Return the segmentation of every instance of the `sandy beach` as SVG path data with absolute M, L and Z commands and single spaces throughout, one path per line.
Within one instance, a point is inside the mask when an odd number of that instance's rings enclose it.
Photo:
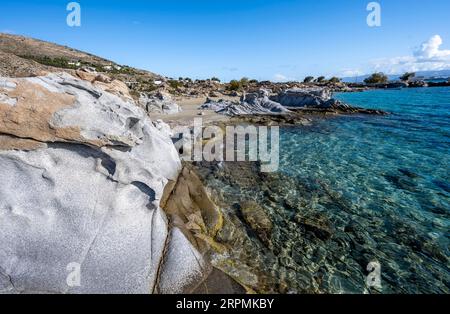
M 168 114 L 160 114 L 150 113 L 149 115 L 152 120 L 161 120 L 168 124 L 172 127 L 177 126 L 188 126 L 192 125 L 195 118 L 202 118 L 204 124 L 210 124 L 216 122 L 229 120 L 228 116 L 219 114 L 211 110 L 202 110 L 198 108 L 205 103 L 208 97 L 197 97 L 193 98 L 183 97 L 178 97 L 173 100 L 182 108 L 182 112 L 174 114 L 166 115 Z M 216 100 L 223 99 L 233 101 L 239 101 L 239 97 L 221 96 L 223 97 L 210 97 L 210 99 Z

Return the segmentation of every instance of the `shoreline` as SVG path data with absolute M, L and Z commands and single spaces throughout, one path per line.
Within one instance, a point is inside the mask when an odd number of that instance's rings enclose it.
M 271 265 L 277 265 L 277 271 L 284 272 L 284 266 L 280 264 L 274 254 L 274 249 L 270 234 L 273 228 L 278 228 L 258 202 L 249 199 L 238 201 L 240 210 L 235 211 L 233 203 L 228 203 L 229 199 L 223 197 L 221 189 L 211 186 L 207 179 L 212 176 L 218 180 L 223 179 L 245 188 L 272 180 L 279 185 L 283 182 L 277 173 L 265 174 L 260 171 L 258 162 L 183 162 L 183 168 L 178 179 L 170 185 L 165 192 L 163 208 L 176 221 L 176 226 L 183 228 L 186 235 L 201 250 L 212 267 L 210 273 L 203 282 L 209 281 L 211 285 L 208 289 L 222 293 L 240 293 L 244 291 L 250 293 L 325 293 L 316 285 L 311 285 L 313 272 L 302 272 L 302 284 L 298 285 L 294 279 L 282 278 L 279 273 L 274 273 Z M 150 114 L 151 119 L 160 119 L 174 128 L 181 126 L 191 127 L 194 119 L 203 117 L 205 126 L 211 125 L 218 126 L 224 130 L 225 126 L 246 124 L 267 126 L 274 125 L 282 127 L 310 125 L 315 120 L 321 120 L 340 116 L 357 115 L 383 115 L 388 114 L 381 111 L 350 107 L 334 109 L 306 108 L 301 109 L 289 108 L 293 111 L 287 115 L 264 115 L 252 114 L 241 116 L 230 116 L 219 114 L 211 110 L 204 110 L 199 108 L 208 98 L 201 97 L 193 98 L 173 98 L 183 111 L 179 113 L 167 115 L 158 115 Z M 320 238 L 330 236 L 331 232 L 330 226 L 319 217 L 309 217 L 307 222 L 300 223 L 307 229 L 311 229 Z M 197 197 L 175 192 L 180 184 L 189 186 L 196 190 Z M 191 215 L 197 215 L 206 225 L 198 229 L 189 229 L 198 223 Z M 220 227 L 209 227 L 212 216 L 221 217 Z M 275 196 L 263 196 L 267 190 L 260 196 L 267 202 L 274 202 Z M 166 204 L 189 204 L 190 210 L 185 209 L 180 211 L 180 206 Z M 222 277 L 225 287 L 217 286 L 217 279 Z M 240 97 L 227 97 L 228 101 L 238 101 Z M 239 213 L 243 207 L 248 208 L 248 214 Z M 199 203 L 199 196 L 203 201 L 203 211 Z M 179 217 L 184 217 L 184 224 L 180 224 Z M 266 263 L 267 257 L 273 261 Z M 218 101 L 220 96 L 212 100 Z M 192 212 L 192 207 L 197 209 Z M 200 289 L 201 284 L 195 289 Z
M 212 265 L 241 285 L 245 290 L 260 293 L 336 293 L 340 291 L 333 281 L 333 277 L 321 272 L 317 265 L 323 265 L 326 254 L 338 254 L 331 259 L 337 261 L 335 267 L 339 268 L 339 252 L 325 242 L 335 238 L 345 240 L 349 235 L 373 241 L 366 233 L 365 228 L 373 228 L 367 223 L 374 219 L 378 225 L 382 223 L 376 215 L 364 217 L 353 208 L 351 204 L 325 183 L 320 184 L 316 191 L 331 204 L 342 209 L 344 217 L 359 218 L 359 222 L 350 226 L 335 224 L 326 213 L 304 212 L 311 192 L 307 182 L 303 182 L 294 177 L 282 176 L 277 173 L 261 174 L 258 162 L 195 162 L 184 165 L 200 179 L 207 196 L 220 210 L 224 220 L 223 226 L 208 243 L 212 244 L 211 261 Z M 300 118 L 289 123 L 281 116 L 251 115 L 208 121 L 216 125 L 244 124 L 267 125 L 274 123 L 283 127 L 308 125 L 314 121 L 343 116 L 351 116 L 352 112 L 342 113 L 305 110 L 299 113 Z M 292 252 L 285 256 L 283 242 L 274 242 L 289 236 L 286 232 L 296 234 L 298 229 L 310 238 L 306 245 L 304 240 L 296 239 L 307 246 L 300 252 L 308 252 L 313 248 L 313 252 L 307 258 L 301 253 Z M 351 291 L 363 293 L 380 293 L 376 289 L 368 290 L 364 283 L 365 274 L 363 265 L 351 264 L 350 268 L 353 278 Z M 424 242 L 419 249 L 437 259 L 446 259 L 436 244 L 423 238 Z M 415 235 L 414 228 L 402 221 L 402 217 L 393 215 L 385 218 L 399 228 L 408 228 Z M 358 254 L 349 250 L 348 262 L 355 263 L 364 250 L 372 250 L 372 247 L 357 247 Z M 286 197 L 294 192 L 288 189 L 289 185 L 299 190 L 300 196 Z M 390 285 L 384 292 L 388 293 L 398 291 Z M 381 111 L 370 111 L 362 114 L 387 114 Z M 320 280 L 316 279 L 317 273 L 324 277 Z M 191 117 L 198 117 L 193 109 Z M 406 235 L 406 241 L 415 241 Z M 384 240 L 384 235 L 380 235 L 379 241 Z M 297 214 L 291 217 L 290 210 Z M 281 217 L 277 212 L 285 213 Z M 202 102 L 198 98 L 196 104 Z M 400 170 L 410 175 L 408 171 Z M 277 235 L 272 238 L 272 232 Z

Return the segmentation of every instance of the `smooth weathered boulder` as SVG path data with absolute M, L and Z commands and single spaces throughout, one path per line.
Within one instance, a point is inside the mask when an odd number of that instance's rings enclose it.
M 245 94 L 241 97 L 240 102 L 235 102 L 223 100 L 215 101 L 209 100 L 199 109 L 211 109 L 218 113 L 231 116 L 254 115 L 277 115 L 289 113 L 289 110 L 278 103 L 269 99 L 269 91 L 262 89 L 256 92 Z
M 177 228 L 170 226 L 165 213 L 160 206 L 165 186 L 178 177 L 182 165 L 171 141 L 169 129 L 160 121 L 155 123 L 132 101 L 110 93 L 90 82 L 81 80 L 66 74 L 51 74 L 43 77 L 12 79 L 0 78 L 0 193 L 0 293 L 179 293 L 199 282 L 204 275 L 206 264 L 197 250 Z
M 94 72 L 90 72 L 86 70 L 77 70 L 73 72 L 74 76 L 82 80 L 91 82 L 93 85 L 122 98 L 126 101 L 132 101 L 133 99 L 127 86 L 125 83 L 119 80 L 112 79 L 104 74 Z
M 228 100 L 221 99 L 217 100 L 218 101 L 208 98 L 207 98 L 206 102 L 197 109 L 202 110 L 212 110 L 216 112 L 220 112 L 225 110 L 228 107 L 236 103 L 233 102 Z
M 174 102 L 170 95 L 159 92 L 155 95 L 150 95 L 142 93 L 139 100 L 139 104 L 144 108 L 145 108 L 148 113 L 167 114 L 173 114 L 181 112 L 181 108 Z
M 328 107 L 330 104 L 330 100 L 332 100 L 332 93 L 330 89 L 324 88 L 316 88 L 302 89 L 297 88 L 286 90 L 271 98 L 272 100 L 277 102 L 286 107 Z

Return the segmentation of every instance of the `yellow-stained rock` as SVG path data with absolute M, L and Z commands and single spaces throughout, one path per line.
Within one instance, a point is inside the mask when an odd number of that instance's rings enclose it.
M 214 240 L 217 233 L 223 226 L 223 216 L 219 209 L 210 198 L 200 179 L 190 167 L 185 166 L 179 176 L 177 182 L 172 182 L 167 185 L 161 202 L 161 206 L 170 217 L 172 225 L 180 228 L 188 239 L 202 251 L 205 252 L 209 247 L 220 253 L 227 251 L 225 247 Z

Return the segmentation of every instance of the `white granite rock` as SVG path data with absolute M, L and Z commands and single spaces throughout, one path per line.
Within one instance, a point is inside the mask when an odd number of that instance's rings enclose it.
M 332 94 L 331 90 L 324 88 L 317 88 L 301 89 L 297 88 L 295 89 L 290 89 L 282 92 L 276 96 L 272 97 L 271 99 L 279 103 L 283 106 L 288 107 L 325 107 L 329 105 L 332 98 Z
M 156 95 L 151 96 L 147 94 L 142 93 L 139 100 L 139 104 L 146 109 L 146 111 L 150 113 L 165 114 L 175 114 L 180 112 L 183 110 L 173 100 L 170 95 L 165 94 L 161 93 L 157 93 Z
M 168 181 L 177 179 L 181 166 L 177 152 L 171 141 L 168 127 L 161 121 L 153 123 L 144 111 L 135 105 L 100 89 L 88 82 L 76 79 L 66 74 L 52 74 L 45 77 L 18 79 L 0 79 L 0 92 L 10 97 L 10 93 L 21 93 L 22 97 L 14 107 L 0 99 L 0 119 L 4 121 L 1 131 L 8 140 L 0 143 L 0 245 L 0 293 L 128 293 L 179 292 L 201 278 L 204 264 L 200 255 L 182 234 L 170 229 L 165 213 L 159 208 L 164 188 Z M 65 106 L 58 106 L 58 94 L 65 102 Z M 28 149 L 20 149 L 25 138 Z M 37 112 L 26 115 L 31 107 Z M 9 120 L 14 118 L 20 129 Z M 38 144 L 33 150 L 33 141 Z M 17 142 L 12 150 L 11 143 Z
M 209 98 L 207 98 L 206 102 L 197 109 L 202 110 L 211 110 L 216 112 L 220 112 L 224 111 L 228 107 L 232 105 L 233 105 L 237 104 L 233 102 L 228 100 L 220 99 L 216 101 Z
M 262 89 L 260 91 L 253 93 L 245 94 L 241 99 L 239 103 L 230 101 L 223 100 L 215 101 L 208 99 L 206 103 L 198 109 L 206 109 L 213 110 L 218 113 L 231 116 L 248 115 L 270 115 L 285 114 L 290 111 L 280 104 L 269 99 L 269 91 Z

